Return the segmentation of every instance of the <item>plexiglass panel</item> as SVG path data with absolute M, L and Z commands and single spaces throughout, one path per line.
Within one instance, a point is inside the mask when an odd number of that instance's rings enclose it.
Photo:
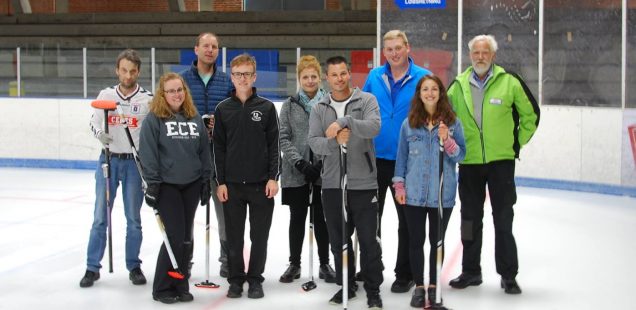
M 395 5 L 395 1 L 383 0 L 382 5 L 382 13 L 381 36 L 392 29 L 398 29 L 406 32 L 411 48 L 411 57 L 417 65 L 427 68 L 442 79 L 447 87 L 457 74 L 456 62 L 457 46 L 457 0 L 447 0 L 446 8 L 440 9 L 413 9 L 401 10 Z M 380 55 L 381 64 L 385 63 L 385 57 Z
M 72 49 L 50 48 L 41 47 L 39 48 L 21 48 L 20 52 L 21 66 L 20 70 L 21 80 L 21 92 L 23 97 L 62 97 L 79 98 L 83 97 L 83 76 L 82 49 Z
M 351 78 L 350 82 L 352 87 L 362 88 L 366 80 L 368 73 L 373 67 L 373 49 L 358 49 L 354 50 L 348 49 L 301 49 L 301 56 L 306 55 L 312 55 L 316 57 L 321 64 L 321 67 L 323 71 L 321 77 L 324 90 L 329 90 L 328 84 L 325 80 L 326 71 L 326 65 L 325 63 L 328 58 L 335 56 L 342 56 L 346 58 L 349 63 L 351 71 Z M 296 79 L 296 73 L 294 70 L 294 79 Z
M 295 92 L 296 86 L 295 70 L 296 68 L 296 49 L 227 49 L 227 55 L 226 68 L 228 75 L 231 71 L 230 62 L 235 57 L 243 53 L 247 53 L 255 58 L 257 65 L 257 78 L 255 84 L 258 94 L 273 101 L 284 100 L 291 94 Z
M 87 49 L 87 54 L 88 98 L 95 98 L 102 89 L 112 86 L 117 85 L 119 82 L 115 72 L 116 68 L 116 60 L 118 56 L 124 49 L 94 49 Z M 150 48 L 146 49 L 136 49 L 140 56 L 141 60 L 141 65 L 138 83 L 140 86 L 150 91 L 152 90 L 151 79 L 151 65 Z
M 626 107 L 631 108 L 636 108 L 636 0 L 628 0 L 627 29 L 627 39 L 628 43 L 627 48 L 627 79 L 626 83 L 627 87 L 627 98 Z
M 16 61 L 16 49 L 0 49 L 0 97 L 5 97 L 10 96 L 14 97 L 17 96 L 17 76 L 16 72 L 17 68 Z
M 543 68 L 544 72 L 543 86 L 544 98 L 544 104 L 587 106 L 620 107 L 621 99 L 620 91 L 621 85 L 621 0 L 556 0 L 554 1 L 545 1 L 545 15 L 544 30 L 545 34 Z
M 469 55 L 468 42 L 477 35 L 489 34 L 494 36 L 498 44 L 495 63 L 507 70 L 519 74 L 524 80 L 538 101 L 538 37 L 539 29 L 538 12 L 539 0 L 480 0 L 478 1 L 464 1 L 463 22 L 463 44 L 462 71 L 472 64 Z

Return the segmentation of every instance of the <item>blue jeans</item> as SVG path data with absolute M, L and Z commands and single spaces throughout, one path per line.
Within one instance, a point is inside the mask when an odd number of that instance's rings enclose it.
M 110 161 L 110 205 L 113 205 L 118 187 L 121 181 L 125 215 L 127 224 L 125 253 L 126 257 L 126 266 L 129 271 L 140 266 L 141 262 L 139 255 L 142 238 L 142 231 L 140 214 L 143 198 L 141 179 L 133 159 L 121 159 L 114 157 Z M 103 152 L 99 159 L 99 163 L 95 173 L 96 188 L 96 197 L 93 223 L 91 228 L 87 253 L 87 270 L 97 272 L 102 267 L 100 263 L 104 255 L 107 238 L 107 217 L 106 190 L 106 182 L 101 165 L 106 161 Z

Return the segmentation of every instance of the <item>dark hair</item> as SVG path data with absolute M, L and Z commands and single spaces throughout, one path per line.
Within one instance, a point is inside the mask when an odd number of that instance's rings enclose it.
M 326 62 L 326 67 L 325 72 L 328 72 L 328 70 L 327 70 L 330 65 L 335 65 L 343 63 L 346 65 L 347 65 L 347 69 L 349 69 L 348 62 L 347 64 L 347 59 L 344 57 L 339 55 L 337 56 L 333 56 L 327 59 Z
M 418 128 L 427 125 L 429 120 L 436 124 L 442 121 L 449 126 L 455 123 L 456 116 L 449 102 L 445 88 L 440 78 L 434 75 L 430 74 L 421 78 L 416 86 L 415 93 L 411 102 L 411 106 L 408 117 L 409 126 L 413 128 Z M 435 82 L 439 89 L 439 99 L 437 103 L 436 110 L 432 116 L 428 114 L 420 97 L 420 92 L 423 82 L 427 80 L 431 80 Z
M 133 63 L 137 66 L 137 69 L 140 69 L 141 64 L 141 60 L 139 55 L 135 50 L 131 49 L 126 49 L 119 54 L 116 60 L 116 68 L 119 68 L 120 60 L 125 59 Z

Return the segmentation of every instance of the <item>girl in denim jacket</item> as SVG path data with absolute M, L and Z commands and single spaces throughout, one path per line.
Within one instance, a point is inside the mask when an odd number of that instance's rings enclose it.
M 428 216 L 430 225 L 429 232 L 430 245 L 435 245 L 438 240 L 438 225 L 439 155 L 439 140 L 443 140 L 444 148 L 444 180 L 442 196 L 443 216 L 443 233 L 444 235 L 455 201 L 457 184 L 456 166 L 465 156 L 465 145 L 462 127 L 449 104 L 444 85 L 437 76 L 427 75 L 418 82 L 412 102 L 408 117 L 401 126 L 393 185 L 395 189 L 395 199 L 404 207 L 409 235 L 410 266 L 416 287 L 411 300 L 411 306 L 420 308 L 425 305 L 424 268 L 423 246 L 426 238 L 426 220 Z M 435 302 L 436 268 L 430 268 L 429 277 L 428 299 L 431 304 Z M 436 246 L 431 246 L 429 257 L 430 266 L 434 266 L 436 261 Z

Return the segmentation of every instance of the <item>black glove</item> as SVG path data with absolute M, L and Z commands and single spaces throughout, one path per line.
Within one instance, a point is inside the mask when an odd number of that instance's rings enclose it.
M 205 205 L 209 202 L 211 195 L 211 189 L 210 180 L 205 180 L 202 182 L 202 186 L 200 195 L 201 205 Z
M 147 205 L 153 208 L 157 208 L 159 199 L 160 188 L 160 184 L 156 183 L 154 184 L 149 184 L 146 190 L 145 195 L 145 200 Z
M 298 161 L 297 161 L 295 165 L 296 169 L 297 169 L 305 175 L 305 181 L 308 183 L 312 183 L 316 181 L 320 176 L 320 172 L 322 164 L 320 161 L 313 165 L 306 161 L 302 159 Z

